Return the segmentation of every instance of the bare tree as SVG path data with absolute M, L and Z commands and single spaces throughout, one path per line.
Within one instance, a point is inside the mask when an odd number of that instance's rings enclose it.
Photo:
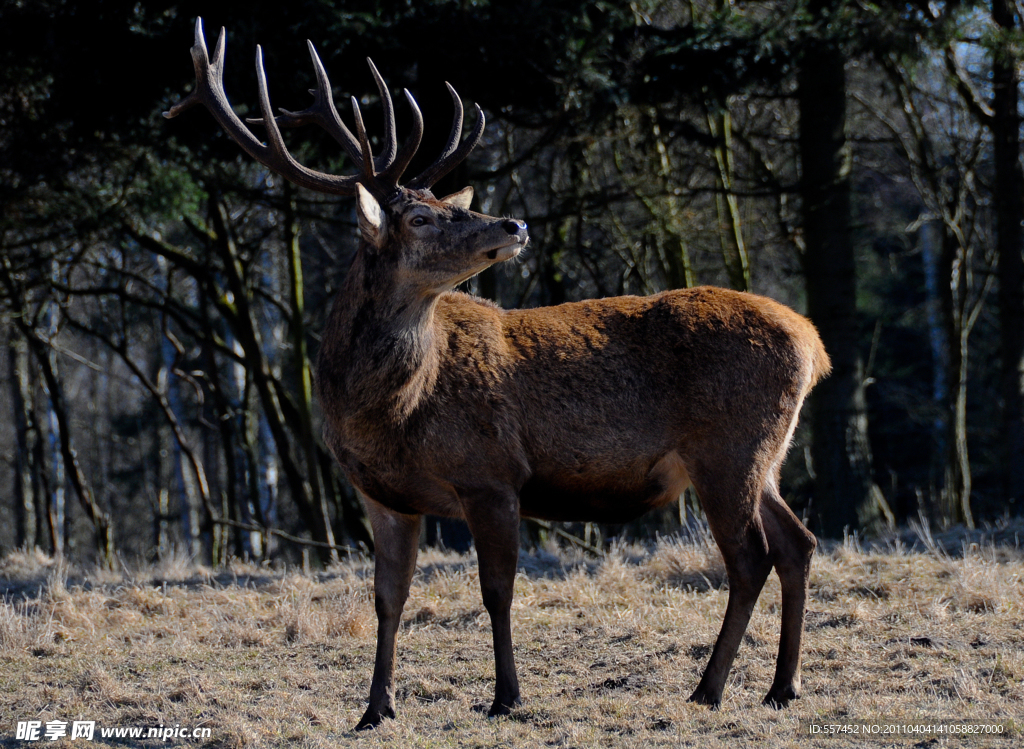
M 846 55 L 825 31 L 825 24 L 838 5 L 830 0 L 812 0 L 808 7 L 819 24 L 820 37 L 807 39 L 798 75 L 799 133 L 805 276 L 808 314 L 818 327 L 833 362 L 832 374 L 815 392 L 811 400 L 812 453 L 815 477 L 814 514 L 824 535 L 839 536 L 847 529 L 877 529 L 893 517 L 872 475 L 872 458 L 868 435 L 863 362 L 857 316 L 857 277 L 851 232 L 850 155 L 846 131 Z

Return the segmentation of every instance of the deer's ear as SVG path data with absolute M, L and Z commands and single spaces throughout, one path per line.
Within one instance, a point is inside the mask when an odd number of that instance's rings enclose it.
M 464 209 L 469 211 L 474 194 L 473 187 L 469 186 L 460 191 L 442 198 L 440 202 L 444 204 Z
M 384 215 L 379 203 L 373 195 L 360 184 L 356 183 L 357 195 L 357 211 L 359 228 L 364 239 L 374 248 L 379 249 L 383 243 L 384 229 Z

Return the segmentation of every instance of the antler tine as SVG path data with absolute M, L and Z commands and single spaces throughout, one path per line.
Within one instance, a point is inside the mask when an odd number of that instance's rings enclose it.
M 454 113 L 452 126 L 447 144 L 441 158 L 445 158 L 451 155 L 458 145 L 461 137 L 463 122 L 464 109 L 460 98 L 451 84 L 446 81 L 445 83 L 453 102 Z
M 406 169 L 418 150 L 423 135 L 424 125 L 421 111 L 415 99 L 407 89 L 403 89 L 413 115 L 413 129 L 394 161 L 380 177 L 381 181 L 397 186 Z
M 190 51 L 192 56 L 197 80 L 197 84 L 193 91 L 183 99 L 175 104 L 168 110 L 162 113 L 164 118 L 171 119 L 199 104 L 203 103 L 200 94 L 199 80 L 209 72 L 210 66 L 207 49 L 202 27 L 201 18 L 197 17 L 195 25 L 195 39 L 194 44 Z M 215 52 L 222 53 L 223 47 L 219 38 Z M 217 67 L 215 62 L 213 71 L 215 75 Z
M 376 158 L 374 166 L 376 172 L 381 173 L 390 167 L 396 157 L 397 147 L 397 132 L 394 108 L 392 99 L 385 82 L 372 60 L 368 56 L 367 61 L 379 91 L 385 118 L 385 140 L 381 154 Z
M 294 160 L 285 146 L 270 106 L 261 50 L 257 47 L 256 63 L 260 92 L 260 103 L 269 138 L 267 145 L 258 140 L 234 112 L 223 89 L 223 72 L 227 32 L 222 27 L 214 52 L 214 62 L 210 61 L 203 31 L 201 19 L 197 19 L 195 29 L 195 42 L 191 50 L 196 74 L 196 87 L 187 97 L 164 113 L 165 117 L 172 118 L 198 104 L 204 105 L 220 125 L 252 158 L 295 183 L 316 191 L 340 195 L 353 195 L 358 177 L 343 177 L 310 170 Z
M 358 141 L 341 119 L 334 103 L 331 85 L 325 69 L 311 41 L 307 40 L 307 44 L 314 67 L 317 80 L 317 88 L 308 90 L 314 97 L 314 103 L 309 107 L 298 112 L 279 108 L 280 115 L 274 118 L 279 125 L 287 127 L 296 127 L 311 123 L 317 124 L 335 139 L 345 150 L 354 163 L 359 165 L 362 157 Z M 263 118 L 250 118 L 246 121 L 253 124 L 264 124 Z
M 484 114 L 479 105 L 475 105 L 476 117 L 476 123 L 474 129 L 469 138 L 459 144 L 462 128 L 462 105 L 457 93 L 450 84 L 446 84 L 455 103 L 456 111 L 450 136 L 445 150 L 439 158 L 418 176 L 408 183 L 407 187 L 411 189 L 428 189 L 465 159 L 481 139 L 486 123 Z
M 386 191 L 378 182 L 374 169 L 374 159 L 357 99 L 353 96 L 351 102 L 355 122 L 357 130 L 357 134 L 361 149 L 362 173 L 362 180 L 364 187 L 377 192 L 381 198 Z

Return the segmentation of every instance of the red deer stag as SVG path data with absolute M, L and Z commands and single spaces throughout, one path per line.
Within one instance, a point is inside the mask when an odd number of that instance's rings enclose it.
M 197 88 L 165 116 L 202 104 L 251 157 L 300 186 L 327 193 L 356 196 L 361 243 L 323 333 L 316 370 L 325 439 L 348 477 L 364 497 L 375 538 L 375 607 L 378 619 L 377 649 L 368 707 L 357 727 L 372 727 L 395 714 L 394 673 L 397 629 L 415 569 L 421 514 L 465 518 L 475 539 L 483 601 L 491 619 L 497 686 L 490 715 L 507 714 L 520 700 L 509 621 L 522 517 L 622 523 L 675 500 L 692 483 L 724 558 L 730 583 L 727 610 L 712 655 L 691 700 L 716 706 L 758 596 L 773 566 L 782 582 L 781 633 L 775 678 L 764 702 L 782 707 L 799 694 L 802 629 L 810 562 L 816 541 L 778 495 L 778 473 L 807 393 L 831 365 L 811 322 L 773 300 L 723 289 L 700 288 L 565 304 L 556 307 L 507 311 L 453 288 L 491 265 L 517 256 L 529 241 L 524 222 L 471 212 L 472 187 L 439 199 L 429 188 L 467 156 L 483 134 L 484 116 L 478 106 L 473 134 L 461 144 L 462 104 L 449 85 L 457 114 L 442 157 L 404 186 L 398 183 L 420 143 L 423 117 L 407 90 L 414 131 L 400 150 L 396 145 L 394 111 L 386 85 L 370 63 L 387 119 L 382 153 L 374 158 L 357 103 L 353 98 L 354 136 L 336 112 L 327 75 L 310 44 L 318 85 L 312 106 L 300 112 L 272 113 L 259 48 L 257 71 L 265 144 L 234 114 L 223 91 L 224 31 L 210 62 L 199 21 L 192 52 Z M 314 171 L 297 163 L 286 149 L 278 126 L 312 122 L 326 129 L 348 153 L 360 173 L 344 177 Z

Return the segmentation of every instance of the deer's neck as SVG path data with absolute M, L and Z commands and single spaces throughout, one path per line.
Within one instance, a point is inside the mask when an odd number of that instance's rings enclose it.
M 439 368 L 439 355 L 436 348 L 434 315 L 438 300 L 436 295 L 426 295 L 403 288 L 399 278 L 385 259 L 370 255 L 360 248 L 333 308 L 325 331 L 318 363 L 319 389 L 328 409 L 346 413 L 351 417 L 362 416 L 394 423 L 404 421 L 433 389 Z

